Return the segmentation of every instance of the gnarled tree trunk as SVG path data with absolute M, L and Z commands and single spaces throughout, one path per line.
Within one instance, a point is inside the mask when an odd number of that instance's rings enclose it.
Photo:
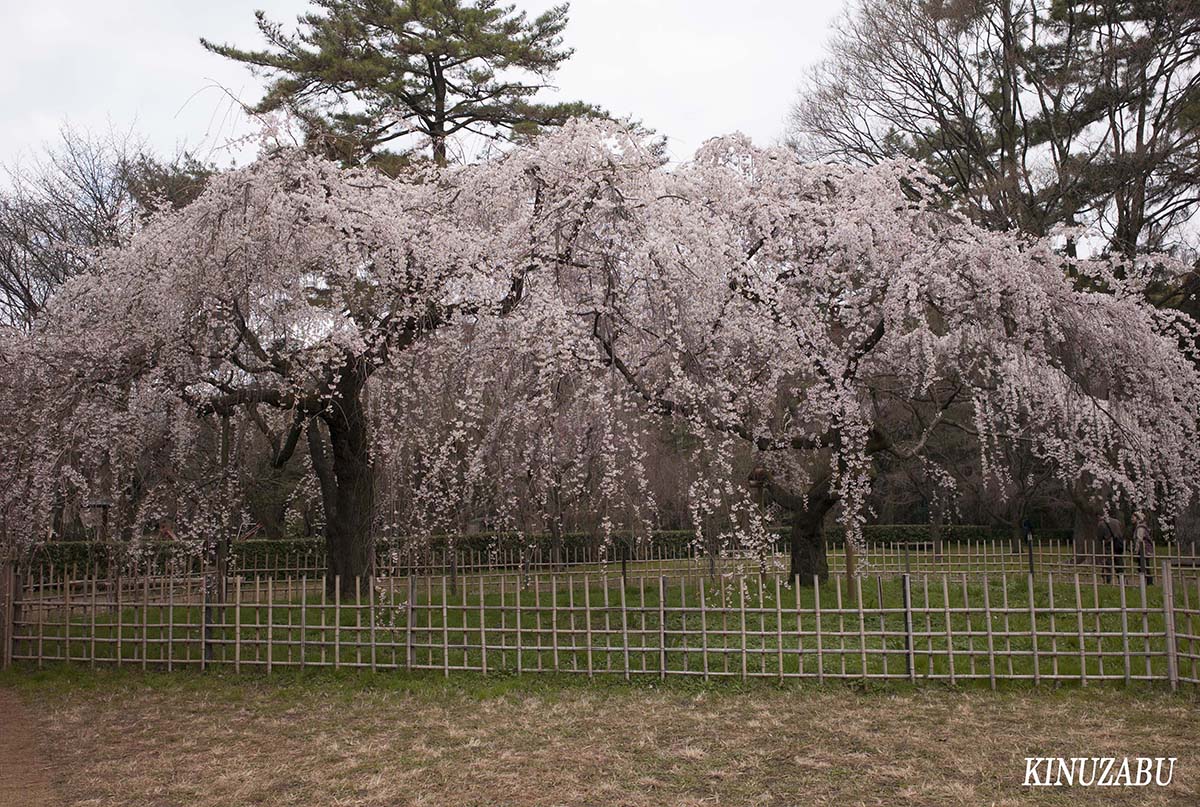
M 774 501 L 792 512 L 792 524 L 789 536 L 789 546 L 791 557 L 790 571 L 791 579 L 799 578 L 801 585 L 812 585 L 814 578 L 823 582 L 827 580 L 829 572 L 826 547 L 823 531 L 823 523 L 827 513 L 837 501 L 837 497 L 830 494 L 828 475 L 813 483 L 804 497 L 782 488 L 773 481 L 766 481 L 767 492 Z
M 362 380 L 349 374 L 337 387 L 337 403 L 319 417 L 328 429 L 328 453 L 315 418 L 306 428 L 314 470 L 320 483 L 326 519 L 325 530 L 327 557 L 327 588 L 331 591 L 338 577 L 343 598 L 354 597 L 356 578 L 369 576 L 373 570 L 374 470 L 370 458 L 368 428 Z
M 793 580 L 798 577 L 802 585 L 811 585 L 815 577 L 823 582 L 828 579 L 829 572 L 827 554 L 822 527 L 824 512 L 816 513 L 806 510 L 793 511 L 789 540 L 791 555 L 790 575 Z

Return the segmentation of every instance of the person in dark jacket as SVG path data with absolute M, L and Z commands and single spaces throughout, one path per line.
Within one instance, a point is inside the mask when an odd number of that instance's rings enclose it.
M 1145 578 L 1147 585 L 1154 585 L 1153 569 L 1154 565 L 1154 546 L 1152 537 L 1144 512 L 1138 511 L 1133 516 L 1132 534 L 1133 548 L 1138 560 L 1139 573 Z
M 1110 516 L 1103 516 L 1098 520 L 1097 531 L 1097 537 L 1103 542 L 1106 564 L 1105 581 L 1109 582 L 1115 577 L 1119 578 L 1124 572 L 1124 555 L 1125 551 L 1124 528 L 1121 521 Z

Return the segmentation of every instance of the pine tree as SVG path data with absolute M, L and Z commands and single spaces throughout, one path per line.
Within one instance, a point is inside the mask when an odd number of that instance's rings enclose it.
M 603 114 L 583 102 L 540 104 L 532 99 L 573 51 L 562 46 L 562 32 L 567 24 L 568 4 L 557 5 L 532 20 L 511 5 L 499 5 L 496 0 L 313 0 L 320 10 L 299 16 L 299 30 L 292 34 L 256 11 L 257 24 L 268 44 L 267 50 L 246 50 L 201 39 L 207 50 L 244 63 L 271 79 L 266 94 L 254 108 L 258 113 L 285 109 L 302 121 L 309 146 L 347 164 L 375 163 L 386 169 L 428 145 L 437 164 L 446 165 L 448 140 L 468 132 L 491 139 L 517 139 L 545 126 L 559 125 L 574 115 Z

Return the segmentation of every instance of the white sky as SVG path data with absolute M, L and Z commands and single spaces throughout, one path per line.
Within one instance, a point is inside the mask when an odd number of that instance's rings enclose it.
M 231 136 L 248 134 L 251 127 L 234 112 L 222 86 L 248 103 L 259 99 L 262 84 L 243 66 L 206 52 L 197 42 L 200 36 L 249 48 L 261 46 L 252 11 L 261 7 L 271 19 L 291 24 L 309 4 L 299 0 L 0 0 L 0 162 L 11 163 L 55 138 L 64 121 L 93 132 L 134 130 L 160 152 L 169 155 L 184 146 L 223 165 L 237 154 L 222 146 Z M 577 51 L 554 78 L 562 99 L 580 99 L 606 107 L 615 114 L 632 116 L 667 136 L 672 158 L 686 158 L 708 137 L 740 130 L 764 145 L 782 137 L 785 117 L 806 67 L 819 58 L 830 21 L 842 7 L 840 0 L 573 0 L 565 41 Z M 554 4 L 553 0 L 514 0 L 532 15 Z

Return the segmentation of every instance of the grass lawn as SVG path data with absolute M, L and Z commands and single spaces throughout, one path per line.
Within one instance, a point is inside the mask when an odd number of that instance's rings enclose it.
M 170 674 L 57 667 L 41 671 L 20 667 L 0 675 L 0 686 L 20 696 L 40 729 L 57 788 L 73 805 L 565 805 L 1036 804 L 1175 805 L 1200 803 L 1200 722 L 1196 695 L 1147 690 L 1011 688 L 995 693 L 974 688 L 821 686 L 670 679 L 665 684 L 547 675 L 517 677 L 412 673 L 290 672 L 272 676 L 182 672 Z M 1178 756 L 1173 782 L 1168 788 L 1022 788 L 1025 756 Z

